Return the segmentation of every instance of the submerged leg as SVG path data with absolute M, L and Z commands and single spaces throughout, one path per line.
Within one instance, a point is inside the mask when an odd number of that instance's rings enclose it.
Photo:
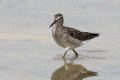
M 73 53 L 74 52 L 76 57 L 78 57 L 78 53 L 73 49 Z
M 65 58 L 65 56 L 67 52 L 68 51 L 65 51 L 64 56 L 61 58 Z

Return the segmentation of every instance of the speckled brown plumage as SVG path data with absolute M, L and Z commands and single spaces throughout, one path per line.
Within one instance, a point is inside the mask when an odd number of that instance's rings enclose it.
M 74 49 L 81 46 L 87 42 L 89 40 L 98 36 L 100 35 L 97 33 L 83 32 L 76 29 L 64 26 L 63 27 L 64 19 L 62 14 L 56 14 L 54 17 L 54 22 L 49 26 L 52 27 L 52 35 L 54 39 L 57 44 L 64 48 L 66 48 L 66 49 L 65 53 L 63 57 L 65 57 L 66 54 L 68 50 L 73 50 L 73 53 L 74 51 L 76 58 L 78 55 L 78 54 Z
M 79 30 L 68 27 L 65 27 L 67 30 L 70 36 L 81 41 L 84 41 L 89 40 L 98 36 L 99 36 L 99 33 L 95 33 L 85 32 L 79 31 Z

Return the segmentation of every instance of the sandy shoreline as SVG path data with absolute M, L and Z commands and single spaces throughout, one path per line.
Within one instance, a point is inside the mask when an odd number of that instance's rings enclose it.
M 25 40 L 26 39 L 39 40 L 42 42 L 54 42 L 52 40 L 52 36 L 51 35 L 43 34 L 38 34 L 40 35 L 36 34 L 38 35 L 34 34 L 26 34 L 12 33 L 0 33 L 0 39 L 14 40 L 21 40 L 21 39 Z

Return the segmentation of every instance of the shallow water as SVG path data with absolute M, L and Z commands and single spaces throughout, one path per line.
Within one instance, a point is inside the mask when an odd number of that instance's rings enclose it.
M 59 68 L 56 70 L 55 69 L 55 73 L 54 71 L 51 78 L 51 80 L 81 80 L 85 78 L 93 76 L 97 76 L 97 73 L 96 72 L 88 71 L 86 68 L 79 64 L 74 64 L 74 60 L 77 58 L 72 58 L 71 60 L 67 60 L 71 62 L 67 62 L 66 58 L 64 58 L 64 59 L 63 62 L 64 60 L 64 65 Z
M 85 78 L 82 80 L 119 80 L 120 78 L 120 36 L 119 37 L 120 31 L 120 9 L 119 0 L 96 0 L 98 1 L 93 0 L 89 1 L 90 0 L 78 0 L 80 1 L 74 0 L 60 0 L 58 5 L 58 1 L 54 0 L 50 1 L 50 0 L 10 0 L 12 1 L 5 0 L 1 0 L 0 3 L 0 40 L 0 80 L 55 80 L 54 76 L 65 73 L 72 76 L 69 77 L 63 74 L 61 80 L 65 78 L 70 79 L 74 78 L 79 79 Z M 51 33 L 49 26 L 52 22 L 54 14 L 59 12 L 64 14 L 65 20 L 65 25 L 70 26 L 83 31 L 87 31 L 101 33 L 100 37 L 94 39 L 90 41 L 81 47 L 75 50 L 79 53 L 79 57 L 74 60 L 74 53 L 71 51 L 68 52 L 66 57 L 67 63 L 60 57 L 63 56 L 65 49 L 60 47 L 54 42 L 52 38 Z M 88 76 L 86 71 L 95 72 L 97 76 L 94 76 L 90 74 Z M 68 67 L 65 69 L 66 64 Z

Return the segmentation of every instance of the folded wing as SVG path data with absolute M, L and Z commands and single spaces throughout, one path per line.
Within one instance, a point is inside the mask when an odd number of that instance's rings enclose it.
M 69 36 L 70 36 L 81 41 L 84 41 L 92 39 L 100 35 L 98 34 L 100 33 L 95 33 L 85 32 L 79 31 L 79 30 L 68 27 L 65 27 L 70 29 L 66 29 Z

